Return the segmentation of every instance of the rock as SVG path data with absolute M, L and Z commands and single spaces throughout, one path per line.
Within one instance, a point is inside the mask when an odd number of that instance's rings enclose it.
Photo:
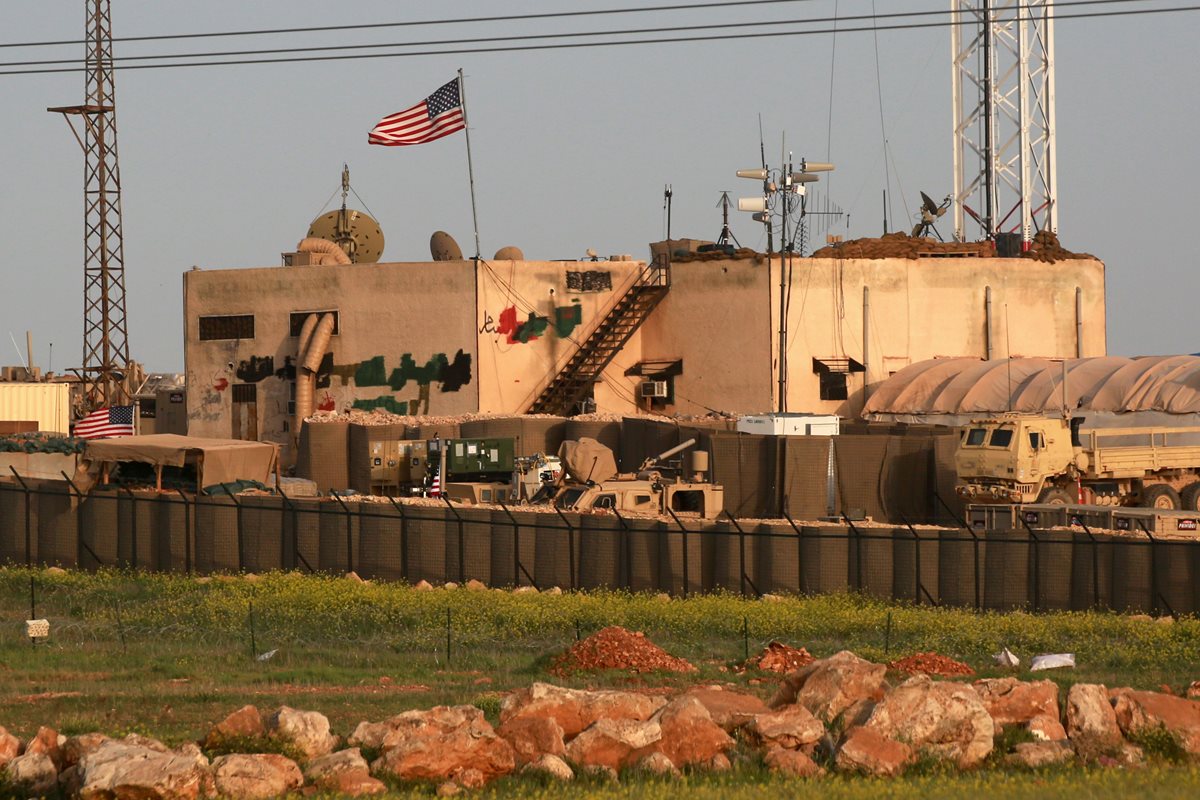
M 1177 737 L 1182 747 L 1192 755 L 1200 755 L 1200 701 L 1153 692 L 1118 689 L 1112 692 L 1113 708 L 1116 719 L 1121 731 L 1128 736 L 1149 729 L 1163 727 Z
M 764 757 L 764 762 L 771 771 L 801 778 L 817 777 L 825 774 L 825 770 L 815 763 L 809 755 L 799 750 L 789 749 L 778 747 L 770 747 Z
M 543 755 L 563 756 L 565 752 L 563 729 L 553 717 L 542 717 L 527 716 L 514 718 L 500 725 L 496 732 L 512 746 L 518 766 L 535 761 Z
M 68 737 L 59 734 L 53 729 L 41 726 L 34 738 L 26 744 L 24 752 L 26 755 L 33 754 L 43 754 L 49 757 L 54 765 L 56 772 L 64 768 L 65 764 L 65 757 L 64 748 Z
M 805 667 L 786 676 L 777 693 L 769 704 L 770 708 L 777 709 L 794 703 L 802 705 L 825 723 L 831 722 L 859 700 L 880 700 L 887 689 L 885 678 L 886 666 L 869 662 L 848 651 L 841 651 L 833 656 L 815 661 Z
M 581 765 L 581 772 L 596 778 L 602 779 L 612 783 L 619 783 L 619 776 L 617 771 L 611 767 L 600 765 Z
M 307 763 L 304 769 L 304 776 L 316 787 L 336 794 L 354 797 L 378 794 L 386 792 L 387 788 L 385 784 L 370 775 L 368 764 L 361 754 L 360 749 L 356 747 L 321 756 Z
M 350 571 L 344 574 L 344 578 L 352 582 L 357 583 L 364 583 L 364 580 L 354 571 Z
M 546 595 L 555 596 L 559 596 L 563 594 L 561 587 L 555 586 L 551 586 L 542 593 Z
M 678 777 L 680 772 L 676 765 L 667 756 L 660 752 L 653 752 L 642 758 L 638 763 L 639 768 L 649 773 L 664 776 L 669 776 Z
M 669 602 L 673 599 L 670 594 L 662 592 L 655 594 L 655 600 L 662 602 Z
M 161 753 L 166 753 L 170 752 L 170 748 L 160 741 L 154 738 L 135 733 L 129 733 L 119 741 L 125 744 L 146 748 Z M 196 753 L 200 752 L 198 747 L 194 752 Z
M 17 737 L 12 735 L 4 728 L 0 726 L 0 768 L 1 768 L 19 755 L 21 751 L 21 742 Z
M 760 745 L 768 749 L 775 747 L 787 750 L 810 749 L 825 735 L 825 727 L 808 709 L 801 705 L 787 706 L 779 711 L 765 712 L 754 716 L 746 728 L 747 734 Z
M 459 768 L 453 773 L 452 778 L 460 787 L 467 789 L 478 789 L 483 787 L 486 783 L 486 778 L 480 770 L 473 768 Z
M 604 766 L 616 770 L 635 763 L 642 754 L 662 739 L 662 729 L 658 722 L 603 718 L 598 720 L 569 742 L 566 748 L 566 755 L 569 761 L 584 766 Z
M 913 757 L 913 750 L 903 743 L 888 739 L 873 730 L 863 727 L 857 727 L 850 730 L 837 753 L 835 763 L 839 770 L 850 772 L 860 772 L 876 776 L 894 776 L 901 773 Z
M 569 765 L 560 757 L 556 755 L 547 754 L 539 757 L 525 766 L 523 772 L 541 773 L 563 782 L 574 780 L 574 774 Z
M 452 797 L 461 793 L 462 789 L 458 784 L 452 781 L 447 781 L 439 784 L 435 793 L 437 797 Z
M 457 582 L 449 581 L 443 585 L 443 589 L 450 590 L 455 590 L 459 588 L 459 584 Z
M 1036 718 L 1044 717 L 1058 720 L 1058 686 L 1051 681 L 1047 680 L 1024 682 L 1011 677 L 977 680 L 973 684 L 984 706 L 992 717 L 998 730 L 1014 725 L 1023 725 Z
M 265 727 L 269 736 L 294 744 L 308 760 L 329 753 L 337 746 L 337 737 L 331 734 L 329 721 L 324 715 L 314 711 L 302 711 L 283 706 L 266 720 Z
M 1025 726 L 1035 739 L 1046 742 L 1059 742 L 1067 740 L 1066 730 L 1057 718 L 1042 716 L 1031 719 Z
M 266 733 L 261 714 L 255 706 L 247 705 L 230 714 L 211 729 L 205 738 L 205 747 L 210 749 L 218 745 L 222 740 L 239 739 L 249 739 L 263 737 Z
M 1200 699 L 1200 680 L 1196 681 L 1193 681 L 1186 690 L 1186 697 L 1189 699 Z
M 415 590 L 422 591 L 429 591 L 433 589 L 433 586 L 426 580 L 422 579 L 412 586 Z
M 559 724 L 566 739 L 570 739 L 600 719 L 646 721 L 667 703 L 664 698 L 611 690 L 595 691 L 576 690 L 539 682 L 526 689 L 520 689 L 505 697 L 501 705 L 500 720 L 502 724 L 519 717 L 551 717 Z
M 372 772 L 385 773 L 407 780 L 438 780 L 453 776 L 457 770 L 476 769 L 487 780 L 512 772 L 515 767 L 515 755 L 510 744 L 498 736 L 479 709 L 473 706 L 461 705 L 452 707 L 439 706 L 427 711 L 408 711 L 388 721 L 394 727 L 384 738 L 382 745 L 383 755 L 372 764 Z
M 82 800 L 196 800 L 211 794 L 212 778 L 207 760 L 202 755 L 163 753 L 147 747 L 110 740 L 82 756 L 78 764 L 78 797 Z
M 517 586 L 512 591 L 513 595 L 538 593 L 537 587 L 531 586 Z
M 782 602 L 785 598 L 779 595 L 768 593 L 766 593 L 761 595 L 759 599 L 766 602 Z
M 707 766 L 708 771 L 716 773 L 720 773 L 727 772 L 732 770 L 732 764 L 728 756 L 724 753 L 720 753 L 713 757 Z
M 220 795 L 243 800 L 265 800 L 283 795 L 303 785 L 304 779 L 297 763 L 279 754 L 233 754 L 218 757 L 212 763 L 215 788 Z
M 524 254 L 520 248 L 513 246 L 505 246 L 496 251 L 494 256 L 494 260 L 525 261 Z
M 713 721 L 727 732 L 731 732 L 749 722 L 755 714 L 763 713 L 768 711 L 766 704 L 759 698 L 753 695 L 728 690 L 718 687 L 693 687 L 684 694 L 700 701 L 708 711 Z
M 1089 747 L 1104 748 L 1119 745 L 1123 739 L 1106 688 L 1098 684 L 1074 684 L 1068 691 L 1065 714 L 1067 736 L 1076 744 L 1083 742 Z
M 67 738 L 62 748 L 64 769 L 76 765 L 84 755 L 93 752 L 106 742 L 111 741 L 110 737 L 100 733 L 88 733 Z
M 973 687 L 962 683 L 934 681 L 927 675 L 916 675 L 889 692 L 876 706 L 864 727 L 888 738 L 904 742 L 919 752 L 928 752 L 941 760 L 952 761 L 960 768 L 971 768 L 981 763 L 992 752 L 995 729 L 994 723 Z
M 67 570 L 57 566 L 51 566 L 46 568 L 43 572 L 44 575 L 55 576 L 67 575 Z
M 476 579 L 470 579 L 465 583 L 465 588 L 472 591 L 485 591 L 489 588 L 484 583 Z
M 734 748 L 735 742 L 712 718 L 707 709 L 696 697 L 685 694 L 671 701 L 650 719 L 660 726 L 662 737 L 653 749 L 667 757 L 674 767 L 706 764 L 716 756 Z
M 1056 741 L 1043 741 L 1041 742 L 1024 742 L 1016 745 L 1013 752 L 1005 755 L 1005 763 L 1014 766 L 1036 769 L 1068 762 L 1074 758 L 1074 751 L 1068 743 Z
M 44 752 L 30 752 L 17 757 L 10 761 L 5 769 L 5 777 L 9 785 L 19 790 L 27 796 L 40 797 L 50 794 L 58 787 L 58 771 L 51 757 Z

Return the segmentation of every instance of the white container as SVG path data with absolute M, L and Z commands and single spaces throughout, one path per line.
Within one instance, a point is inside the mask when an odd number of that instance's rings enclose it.
M 0 382 L 0 420 L 11 421 L 37 421 L 39 431 L 65 434 L 69 431 L 70 401 L 70 386 L 66 383 L 26 383 Z
M 840 418 L 836 415 L 826 415 L 794 413 L 743 416 L 738 420 L 736 430 L 745 433 L 778 436 L 796 436 L 813 435 L 834 436 L 840 433 Z

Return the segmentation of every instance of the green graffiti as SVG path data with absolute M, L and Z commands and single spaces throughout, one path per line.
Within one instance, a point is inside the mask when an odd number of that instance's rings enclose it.
M 361 362 L 354 374 L 355 384 L 360 387 L 384 386 L 388 384 L 386 369 L 383 356 L 378 356 Z
M 353 408 L 366 411 L 382 408 L 391 413 L 399 415 L 407 415 L 409 410 L 409 401 L 398 401 L 389 395 L 377 398 L 371 399 L 359 399 L 354 401 Z
M 577 299 L 568 307 L 555 307 L 555 331 L 560 338 L 568 338 L 578 325 L 582 324 L 582 308 Z
M 418 367 L 411 354 L 402 354 L 400 366 L 392 371 L 387 384 L 395 391 L 402 390 L 410 379 L 419 385 L 427 385 L 436 380 L 449 363 L 445 353 L 436 353 L 422 366 Z

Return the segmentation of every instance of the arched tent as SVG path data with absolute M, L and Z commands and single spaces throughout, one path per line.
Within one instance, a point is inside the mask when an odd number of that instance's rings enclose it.
M 1066 392 L 1063 387 L 1064 361 L 1038 358 L 984 360 L 964 358 L 926 360 L 906 367 L 875 388 L 862 414 L 868 420 L 960 425 L 972 419 L 1005 412 L 1060 414 L 1064 406 L 1076 417 L 1084 417 L 1093 425 L 1181 425 L 1200 424 L 1200 357 L 1187 355 L 1127 358 L 1112 356 L 1066 360 Z

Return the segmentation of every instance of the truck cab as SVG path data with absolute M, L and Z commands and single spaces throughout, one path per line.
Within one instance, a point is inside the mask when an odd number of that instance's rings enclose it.
M 560 489 L 553 502 L 558 509 L 580 512 L 595 511 L 657 515 L 672 512 L 681 517 L 715 519 L 723 511 L 723 488 L 709 483 L 669 482 L 654 480 L 619 478 L 595 484 L 569 484 Z
M 990 419 L 973 421 L 962 429 L 955 458 L 957 477 L 956 493 L 969 502 L 989 503 L 1071 502 L 1070 492 L 1056 485 L 1058 479 L 1069 474 L 1075 459 L 1069 424 L 1063 419 L 1040 416 L 1012 414 Z

